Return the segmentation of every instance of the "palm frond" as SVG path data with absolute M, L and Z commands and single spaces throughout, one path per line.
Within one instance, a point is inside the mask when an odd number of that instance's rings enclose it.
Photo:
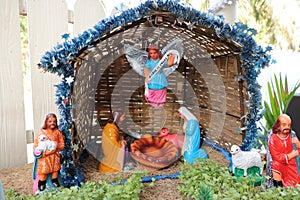
M 269 102 L 265 101 L 264 102 L 264 106 L 266 110 L 264 114 L 264 118 L 266 122 L 266 124 L 264 128 L 263 126 L 264 132 L 265 135 L 270 130 L 280 114 L 282 114 L 286 113 L 289 104 L 296 92 L 300 86 L 300 82 L 298 81 L 289 92 L 287 80 L 288 80 L 286 75 L 283 80 L 281 73 L 280 72 L 279 76 L 274 75 L 274 80 L 269 81 L 267 85 L 268 87 Z

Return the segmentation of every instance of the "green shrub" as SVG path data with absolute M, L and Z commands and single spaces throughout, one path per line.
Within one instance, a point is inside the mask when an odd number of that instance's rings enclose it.
M 213 199 L 220 200 L 218 199 L 227 200 L 247 200 L 276 199 L 299 199 L 300 187 L 294 188 L 275 188 L 267 189 L 264 183 L 260 186 L 255 186 L 254 182 L 257 177 L 253 177 L 253 181 L 250 176 L 246 178 L 236 177 L 231 174 L 226 167 L 220 165 L 216 162 L 208 159 L 199 162 L 193 165 L 186 165 L 186 164 L 182 166 L 182 172 L 179 177 L 183 185 L 178 188 L 183 196 L 183 199 L 197 199 L 202 200 L 207 199 L 208 200 Z
M 27 196 L 23 194 L 19 195 L 14 189 L 9 190 L 5 192 L 5 196 L 6 200 L 53 200 L 57 199 L 70 200 L 90 200 L 94 199 L 97 200 L 101 199 L 108 200 L 116 200 L 120 199 L 129 200 L 139 199 L 139 196 L 138 196 L 142 189 L 142 184 L 141 179 L 143 172 L 135 172 L 124 184 L 120 184 L 120 180 L 113 184 L 107 181 L 100 180 L 97 184 L 93 182 L 88 182 L 83 184 L 79 190 L 77 187 L 65 188 L 50 188 L 37 195 L 31 195 Z

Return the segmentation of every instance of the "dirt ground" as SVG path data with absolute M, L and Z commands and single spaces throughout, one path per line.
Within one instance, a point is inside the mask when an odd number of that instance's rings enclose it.
M 33 164 L 28 164 L 26 165 L 9 169 L 0 169 L 0 181 L 2 182 L 4 190 L 12 189 L 12 188 L 16 189 L 18 193 L 28 194 L 32 193 L 33 182 L 32 177 L 32 170 Z M 159 180 L 154 183 L 154 186 L 150 186 L 150 183 L 144 183 L 143 191 L 140 195 L 140 199 L 149 200 L 154 198 L 159 199 L 172 199 L 174 200 L 182 198 L 177 189 L 177 186 L 181 183 L 179 179 L 162 179 L 164 180 Z M 98 161 L 91 156 L 89 156 L 83 164 L 82 162 L 85 172 L 85 181 L 91 181 L 98 182 L 98 180 L 103 179 L 105 176 L 98 172 Z M 226 160 L 223 154 L 207 146 L 203 146 L 203 149 L 205 149 L 209 156 L 209 159 L 215 160 L 222 165 L 229 166 L 229 161 Z M 157 171 L 148 173 L 147 176 L 164 175 L 173 174 L 180 171 L 180 167 L 183 162 L 177 161 L 167 168 L 162 170 Z M 130 172 L 121 172 L 124 173 L 128 173 L 128 177 L 130 174 Z

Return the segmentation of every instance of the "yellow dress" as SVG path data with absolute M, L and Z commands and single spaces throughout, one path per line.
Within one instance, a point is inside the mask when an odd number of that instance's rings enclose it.
M 102 148 L 104 155 L 104 156 L 99 165 L 99 171 L 104 173 L 109 172 L 118 172 L 122 170 L 123 163 L 120 165 L 121 162 L 124 162 L 124 158 L 122 158 L 121 154 L 121 142 L 122 138 L 116 125 L 112 123 L 108 123 L 104 128 L 103 130 L 102 137 Z

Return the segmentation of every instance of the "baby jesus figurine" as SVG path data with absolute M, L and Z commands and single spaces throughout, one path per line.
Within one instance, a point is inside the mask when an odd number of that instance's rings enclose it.
M 173 143 L 177 148 L 181 150 L 183 148 L 184 140 L 184 135 L 176 134 L 170 134 L 170 133 L 169 129 L 164 127 L 165 128 L 163 128 L 159 131 L 158 136 L 160 138 L 162 138 Z

